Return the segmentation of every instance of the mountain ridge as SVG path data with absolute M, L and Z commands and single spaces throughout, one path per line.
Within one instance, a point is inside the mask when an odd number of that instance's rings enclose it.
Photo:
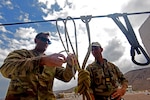
M 146 67 L 148 68 L 144 68 L 133 70 L 132 70 L 124 74 L 124 75 L 127 79 L 130 86 L 131 85 L 133 90 L 135 91 L 139 91 L 150 90 L 150 67 Z

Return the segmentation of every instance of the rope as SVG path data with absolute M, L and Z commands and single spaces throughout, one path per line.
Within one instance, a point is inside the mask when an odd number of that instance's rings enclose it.
M 78 72 L 79 72 L 78 75 L 78 88 L 77 89 L 79 94 L 81 95 L 82 94 L 83 96 L 83 100 L 85 100 L 85 96 L 87 99 L 88 100 L 92 100 L 91 96 L 90 95 L 89 89 L 91 81 L 90 80 L 90 74 L 87 70 L 81 69 L 79 69 Z
M 77 47 L 78 49 L 77 45 L 76 46 L 76 53 L 71 42 L 70 37 L 68 33 L 66 23 L 67 25 L 67 20 L 72 19 L 72 20 L 74 24 L 75 34 L 75 35 L 77 38 L 76 34 L 76 27 L 75 26 L 76 26 L 74 21 L 69 15 L 66 20 L 59 18 L 56 20 L 56 25 L 57 31 L 59 35 L 61 42 L 64 48 L 68 55 L 69 47 L 68 40 L 69 42 L 71 47 L 74 54 L 78 55 Z M 66 48 L 62 38 L 61 35 L 61 34 L 58 27 L 58 21 L 61 21 L 59 20 L 63 21 L 64 25 L 64 29 L 65 33 L 66 44 L 67 48 Z M 76 37 L 75 40 L 76 44 L 77 44 L 77 39 Z
M 88 50 L 85 57 L 82 65 L 82 69 L 84 69 L 88 59 L 90 55 L 91 48 L 90 44 L 91 45 L 90 31 L 89 25 L 90 19 L 91 21 L 92 16 L 81 16 L 81 20 L 86 24 L 86 27 L 88 35 L 89 45 Z
M 87 99 L 88 100 L 92 100 L 92 99 L 89 92 L 90 82 L 90 73 L 87 71 L 83 69 L 85 68 L 80 68 L 80 66 L 78 60 L 78 53 L 77 40 L 76 29 L 74 20 L 70 17 L 66 17 L 68 18 L 64 21 L 64 20 L 59 18 L 56 22 L 57 29 L 60 39 L 65 50 L 64 51 L 68 52 L 66 51 L 70 49 L 68 49 L 66 49 L 70 47 L 68 47 L 68 40 L 69 42 L 71 47 L 74 54 L 77 55 L 77 63 L 75 66 L 74 61 L 73 64 L 73 65 L 78 72 L 78 81 L 77 92 L 81 95 L 83 95 L 83 100 L 85 100 L 86 97 Z M 70 20 L 68 19 L 72 19 L 72 20 L 74 24 L 75 32 L 75 36 L 76 50 L 76 54 L 74 49 L 74 47 L 73 49 L 72 43 L 70 39 L 70 37 L 68 33 L 66 23 L 67 25 L 67 20 Z M 62 20 L 64 24 L 65 37 L 66 39 L 65 38 L 67 48 L 66 47 L 65 46 L 59 30 L 58 25 L 58 20 Z M 73 60 L 72 58 L 72 62 Z

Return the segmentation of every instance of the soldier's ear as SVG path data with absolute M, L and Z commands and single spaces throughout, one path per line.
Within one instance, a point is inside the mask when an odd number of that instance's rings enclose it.
M 101 53 L 103 50 L 103 48 L 101 48 Z

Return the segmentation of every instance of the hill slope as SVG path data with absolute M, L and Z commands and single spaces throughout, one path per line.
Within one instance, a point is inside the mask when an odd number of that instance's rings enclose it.
M 150 90 L 150 67 L 146 68 L 144 68 L 130 71 L 124 74 L 128 81 L 129 81 L 129 85 L 132 85 L 133 90 L 136 91 Z M 62 93 L 64 92 L 65 93 L 73 92 L 75 87 L 72 87 L 72 88 L 64 90 L 54 91 L 55 94 Z
M 125 77 L 128 79 L 129 83 L 129 85 L 132 85 L 133 90 L 136 90 L 134 91 L 139 90 L 137 91 L 146 90 L 150 90 L 150 67 L 146 68 L 144 68 L 130 71 L 126 73 L 125 72 Z

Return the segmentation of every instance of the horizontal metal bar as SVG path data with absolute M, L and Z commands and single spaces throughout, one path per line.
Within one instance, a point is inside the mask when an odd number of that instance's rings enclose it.
M 23 22 L 9 23 L 0 24 L 0 26 L 6 26 L 13 25 L 26 24 L 39 23 L 48 22 L 52 21 L 50 22 L 55 21 L 57 20 L 55 19 L 51 20 L 45 20 L 37 21 Z M 148 12 L 142 12 L 130 13 L 126 13 L 127 15 L 131 15 L 144 14 L 150 14 L 150 11 L 146 11 Z M 93 18 L 106 17 L 107 17 L 112 14 L 109 14 L 107 15 L 93 16 L 91 17 Z M 75 17 L 77 18 L 72 18 L 75 20 L 80 19 L 80 17 Z M 116 13 L 117 14 L 121 16 L 121 15 L 125 13 Z M 58 19 L 58 21 L 61 20 L 67 20 L 62 18 L 60 19 Z M 70 20 L 72 19 L 67 19 Z M 88 15 L 87 14 L 87 16 L 88 16 Z M 114 14 L 115 14 L 115 13 L 114 13 Z

